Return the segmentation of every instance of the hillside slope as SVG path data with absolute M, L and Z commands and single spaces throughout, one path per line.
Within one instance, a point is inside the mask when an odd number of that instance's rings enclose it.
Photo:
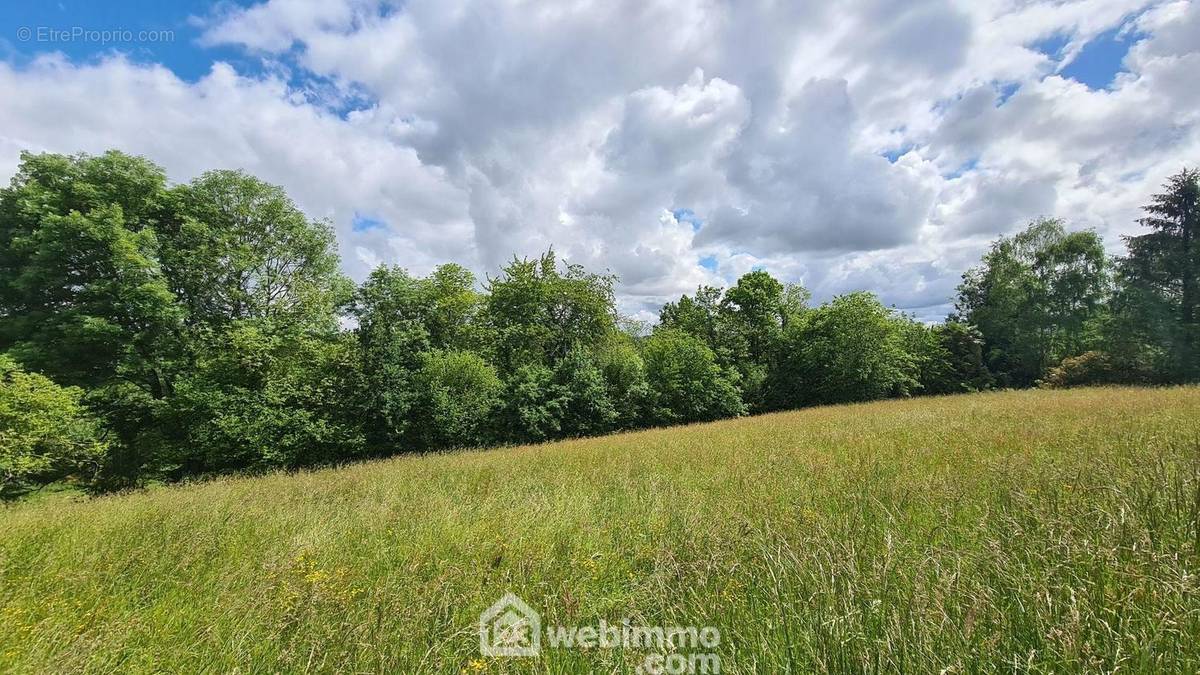
M 543 648 L 539 658 L 481 657 L 476 619 L 508 590 L 540 612 L 543 625 L 631 624 L 646 626 L 709 626 L 718 629 L 721 672 L 905 670 L 924 673 L 981 667 L 1200 671 L 1200 388 L 1011 392 L 842 406 L 538 446 L 390 460 L 335 470 L 218 482 L 87 501 L 24 504 L 0 509 L 0 672 L 262 672 L 574 672 L 634 670 L 655 650 Z

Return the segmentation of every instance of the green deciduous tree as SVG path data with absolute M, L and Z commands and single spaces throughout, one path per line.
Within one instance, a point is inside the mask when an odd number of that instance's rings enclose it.
M 727 330 L 721 310 L 722 289 L 710 286 L 700 286 L 693 296 L 683 295 L 678 301 L 665 303 L 659 312 L 659 325 L 665 328 L 680 330 L 702 340 L 716 353 L 722 348 L 724 341 L 723 335 Z
M 698 288 L 694 296 L 683 295 L 679 301 L 665 304 L 659 314 L 662 327 L 680 330 L 702 340 L 712 350 L 721 366 L 737 370 L 743 398 L 753 411 L 768 409 L 766 382 L 774 367 L 783 332 L 804 313 L 809 297 L 808 291 L 798 285 L 785 285 L 763 270 L 755 270 L 740 277 L 735 285 L 726 290 L 705 286 Z
M 908 320 L 897 316 L 871 293 L 859 292 L 837 297 L 829 303 L 808 312 L 790 327 L 784 338 L 783 352 L 771 386 L 775 407 L 786 408 L 817 404 L 863 401 L 910 394 L 917 389 L 918 358 L 910 351 L 912 343 Z
M 266 319 L 243 319 L 206 334 L 198 347 L 194 369 L 179 378 L 176 395 L 170 403 L 170 419 L 179 431 L 173 437 L 172 452 L 161 460 L 162 469 L 172 475 L 206 474 L 245 469 L 289 468 L 348 460 L 366 455 L 366 446 L 354 401 L 357 344 L 347 336 L 303 333 L 281 328 Z
M 979 265 L 966 273 L 959 288 L 955 319 L 977 327 L 984 338 L 986 364 L 1002 385 L 1029 386 L 1042 376 L 1047 368 L 1065 357 L 1079 354 L 1096 345 L 1110 286 L 1107 261 L 1099 235 L 1089 231 L 1067 232 L 1060 220 L 1038 220 L 1015 236 L 998 239 Z
M 10 187 L 0 191 L 0 316 L 0 348 L 10 350 L 21 362 L 66 384 L 100 388 L 118 380 L 135 383 L 158 399 L 169 394 L 175 334 L 183 317 L 157 262 L 159 242 L 153 228 L 162 214 L 161 196 L 165 180 L 160 169 L 142 159 L 111 152 L 99 157 L 22 154 L 22 164 Z
M 432 347 L 440 349 L 486 351 L 490 346 L 490 339 L 483 322 L 479 320 L 483 307 L 484 298 L 475 288 L 475 277 L 470 271 L 459 265 L 451 263 L 439 266 L 423 281 L 424 291 L 428 299 L 425 323 Z
M 598 350 L 596 359 L 603 376 L 608 393 L 608 397 L 616 411 L 615 427 L 619 429 L 632 429 L 645 424 L 650 398 L 650 390 L 648 385 L 645 364 L 633 339 L 623 334 L 618 334 Z
M 241 171 L 210 171 L 195 180 L 172 190 L 173 217 L 159 225 L 162 265 L 173 291 L 187 309 L 191 324 L 218 325 L 244 319 L 270 319 L 278 325 L 325 326 L 333 319 L 335 308 L 348 301 L 352 285 L 341 275 L 332 230 L 326 222 L 309 220 L 282 190 Z
M 480 446 L 489 441 L 493 430 L 493 417 L 500 404 L 503 385 L 494 368 L 476 353 L 468 352 L 434 350 L 423 355 L 421 366 L 414 378 L 415 401 L 413 407 L 413 429 L 410 435 L 416 448 L 427 450 Z
M 357 290 L 351 312 L 359 324 L 355 330 L 360 346 L 362 387 L 359 393 L 367 420 L 368 437 L 375 448 L 394 451 L 412 444 L 424 446 L 427 440 L 405 437 L 415 417 L 413 406 L 418 395 L 415 376 L 425 366 L 431 349 L 453 352 L 474 350 L 487 355 L 491 346 L 486 337 L 486 327 L 479 319 L 481 298 L 474 288 L 474 276 L 462 266 L 447 264 L 439 267 L 427 278 L 413 277 L 400 267 L 377 267 Z M 424 438 L 430 436 L 426 429 L 419 434 Z
M 504 385 L 503 404 L 498 416 L 497 437 L 505 442 L 538 442 L 560 437 L 562 432 L 562 421 L 565 405 L 564 397 L 558 385 L 554 384 L 554 373 L 552 369 L 538 364 L 526 364 L 519 367 L 505 378 Z
M 421 281 L 400 268 L 382 266 L 375 269 L 358 289 L 353 307 L 353 314 L 359 323 L 355 332 L 359 343 L 361 386 L 358 393 L 364 413 L 368 439 L 372 446 L 385 451 L 401 450 L 412 418 L 412 408 L 416 395 L 414 376 L 423 363 L 421 355 L 432 348 L 427 326 L 429 299 Z
M 552 250 L 535 259 L 515 259 L 479 289 L 471 271 L 450 263 L 421 278 L 387 265 L 374 270 L 356 290 L 341 273 L 330 225 L 307 218 L 281 189 L 239 171 L 211 171 L 186 184 L 169 187 L 161 169 L 144 159 L 111 152 L 98 157 L 25 154 L 10 187 L 0 190 L 0 350 L 5 389 L 0 400 L 1 466 L 7 492 L 68 476 L 111 487 L 140 476 L 175 478 L 232 471 L 299 467 L 387 453 L 582 436 L 657 424 L 712 420 L 758 411 L 926 393 L 958 393 L 1005 385 L 1184 380 L 1200 378 L 1200 245 L 1197 241 L 1198 171 L 1182 171 L 1146 206 L 1148 234 L 1132 238 L 1112 287 L 1100 238 L 1091 232 L 1068 232 L 1059 221 L 1043 220 L 996 242 L 959 288 L 955 320 L 929 327 L 887 308 L 870 293 L 852 293 L 810 310 L 807 291 L 756 269 L 725 290 L 706 286 L 663 306 L 658 327 L 635 326 L 617 316 L 613 276 L 561 263 Z
M 64 383 L 87 388 L 82 401 L 102 415 L 117 434 L 107 467 L 131 477 L 144 473 L 180 473 L 325 461 L 342 450 L 354 455 L 353 443 L 332 451 L 345 437 L 320 427 L 332 423 L 313 398 L 323 377 L 315 374 L 327 362 L 322 347 L 337 341 L 337 311 L 351 288 L 340 272 L 329 226 L 307 220 L 281 190 L 240 172 L 212 172 L 183 187 L 168 188 L 162 170 L 143 159 L 112 152 L 99 156 L 24 155 L 13 185 L 0 192 L 0 315 L 0 345 L 21 362 Z M 261 361 L 271 364 L 263 370 L 249 365 Z
M 591 352 L 581 349 L 574 349 L 556 364 L 554 371 L 554 383 L 560 389 L 563 406 L 561 428 L 563 435 L 571 437 L 596 435 L 609 432 L 616 428 L 620 413 L 609 395 L 609 388 L 602 371 Z
M 699 339 L 682 331 L 670 328 L 658 330 L 646 340 L 643 352 L 650 397 L 649 417 L 653 423 L 662 424 L 697 422 L 744 415 L 746 411 L 736 384 L 736 372 L 720 367 L 712 351 Z
M 488 280 L 485 316 L 495 348 L 497 362 L 502 372 L 509 374 L 525 364 L 551 367 L 575 348 L 590 350 L 603 342 L 616 328 L 614 276 L 590 273 L 578 265 L 568 265 L 561 271 L 552 250 L 535 260 L 513 260 L 503 269 L 500 277 Z
M 928 341 L 923 346 L 925 351 L 920 360 L 919 380 L 922 394 L 950 394 L 982 391 L 992 386 L 993 379 L 984 362 L 983 351 L 983 336 L 973 327 L 959 322 L 950 321 L 928 328 Z
M 160 241 L 155 228 L 170 215 L 162 170 L 145 160 L 111 151 L 99 157 L 25 154 L 10 187 L 0 191 L 0 317 L 0 348 L 8 351 L 18 362 L 65 385 L 85 387 L 84 403 L 102 415 L 115 433 L 106 470 L 132 478 L 144 465 L 144 439 L 156 434 L 160 404 L 172 395 L 174 378 L 186 367 L 186 344 L 181 333 L 186 314 L 176 300 L 159 262 Z
M 752 410 L 767 409 L 767 382 L 770 374 L 776 367 L 777 356 L 784 330 L 802 315 L 807 299 L 807 291 L 796 285 L 786 286 L 761 269 L 741 276 L 735 285 L 725 291 L 721 305 L 732 331 L 738 335 L 737 343 L 745 346 L 745 352 L 737 365 L 740 374 L 743 397 Z

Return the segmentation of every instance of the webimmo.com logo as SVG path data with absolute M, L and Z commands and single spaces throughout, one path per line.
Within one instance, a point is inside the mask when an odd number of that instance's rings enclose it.
M 480 651 L 485 656 L 522 657 L 538 656 L 540 649 L 540 636 L 541 626 L 539 614 L 512 592 L 506 594 L 481 614 L 479 620 L 479 629 Z
M 479 618 L 480 653 L 486 657 L 539 657 L 544 646 L 549 649 L 621 649 L 643 654 L 636 672 L 651 675 L 668 675 L 721 673 L 721 660 L 715 652 L 720 643 L 720 632 L 715 627 L 634 625 L 628 619 L 616 625 L 602 620 L 596 625 L 572 626 L 542 626 L 540 614 L 512 592 L 506 594 L 482 613 Z

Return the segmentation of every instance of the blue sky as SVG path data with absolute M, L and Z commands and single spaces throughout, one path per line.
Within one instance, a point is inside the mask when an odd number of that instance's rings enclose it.
M 1061 64 L 1059 75 L 1082 83 L 1095 90 L 1104 89 L 1110 86 L 1116 77 L 1123 69 L 1122 62 L 1133 45 L 1146 36 L 1133 29 L 1131 23 L 1125 22 L 1089 39 L 1077 53 L 1064 54 L 1071 42 L 1071 35 L 1064 32 L 1055 34 L 1034 43 L 1034 48 Z
M 60 52 L 77 61 L 93 59 L 118 51 L 137 62 L 163 64 L 183 79 L 194 80 L 208 73 L 214 61 L 219 60 L 235 63 L 250 70 L 256 66 L 258 59 L 247 57 L 243 50 L 227 46 L 201 47 L 196 43 L 203 30 L 193 18 L 210 16 L 215 3 L 198 0 L 124 0 L 117 2 L 73 0 L 0 2 L 0 40 L 0 54 L 7 60 L 19 63 L 43 53 Z M 39 40 L 38 35 L 49 37 L 48 29 L 69 32 L 76 27 L 91 31 L 129 31 L 136 37 L 133 42 L 116 41 L 105 44 L 87 40 Z M 150 43 L 136 41 L 139 31 L 172 31 L 174 40 Z M 26 33 L 17 33 L 22 28 L 29 28 L 28 39 L 22 39 Z M 239 3 L 227 2 L 224 7 L 236 7 Z
M 360 213 L 356 212 L 352 222 L 352 227 L 355 232 L 365 232 L 378 229 L 386 230 L 388 228 L 387 223 L 379 219 Z
M 1131 47 L 1143 36 L 1132 30 L 1113 28 L 1099 35 L 1087 43 L 1076 57 L 1060 71 L 1060 75 L 1083 83 L 1095 90 L 1109 87 L 1118 73 L 1122 71 L 1122 62 Z

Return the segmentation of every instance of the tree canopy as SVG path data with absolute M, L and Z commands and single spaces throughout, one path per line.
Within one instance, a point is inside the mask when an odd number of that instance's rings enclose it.
M 987 366 L 1003 385 L 1028 386 L 1036 382 L 1052 364 L 1084 351 L 1095 343 L 1098 324 L 1109 290 L 1109 266 L 1099 236 L 1090 231 L 1068 232 L 1061 221 L 1042 219 L 1034 222 L 1017 234 L 997 240 L 979 265 L 964 275 L 956 304 L 956 320 L 978 327 L 984 338 L 984 352 Z
M 1146 205 L 1145 234 L 1127 238 L 1128 254 L 1110 261 L 1098 234 L 1044 218 L 996 241 L 958 287 L 955 312 L 945 322 L 928 325 L 885 305 L 871 292 L 853 292 L 813 305 L 808 290 L 755 269 L 726 289 L 706 286 L 663 305 L 656 326 L 640 325 L 617 312 L 616 276 L 562 261 L 553 249 L 533 258 L 514 258 L 494 275 L 481 278 L 451 262 L 423 276 L 382 264 L 356 285 L 342 275 L 331 226 L 303 215 L 283 190 L 240 171 L 212 171 L 176 186 L 152 162 L 113 151 L 99 156 L 25 155 L 11 185 L 0 194 L 0 496 L 12 497 L 51 481 L 70 481 L 93 490 L 232 472 L 304 467 L 397 453 L 549 440 L 821 404 L 976 391 L 998 386 L 1066 386 L 1104 382 L 1173 382 L 1200 379 L 1199 172 L 1185 169 Z

